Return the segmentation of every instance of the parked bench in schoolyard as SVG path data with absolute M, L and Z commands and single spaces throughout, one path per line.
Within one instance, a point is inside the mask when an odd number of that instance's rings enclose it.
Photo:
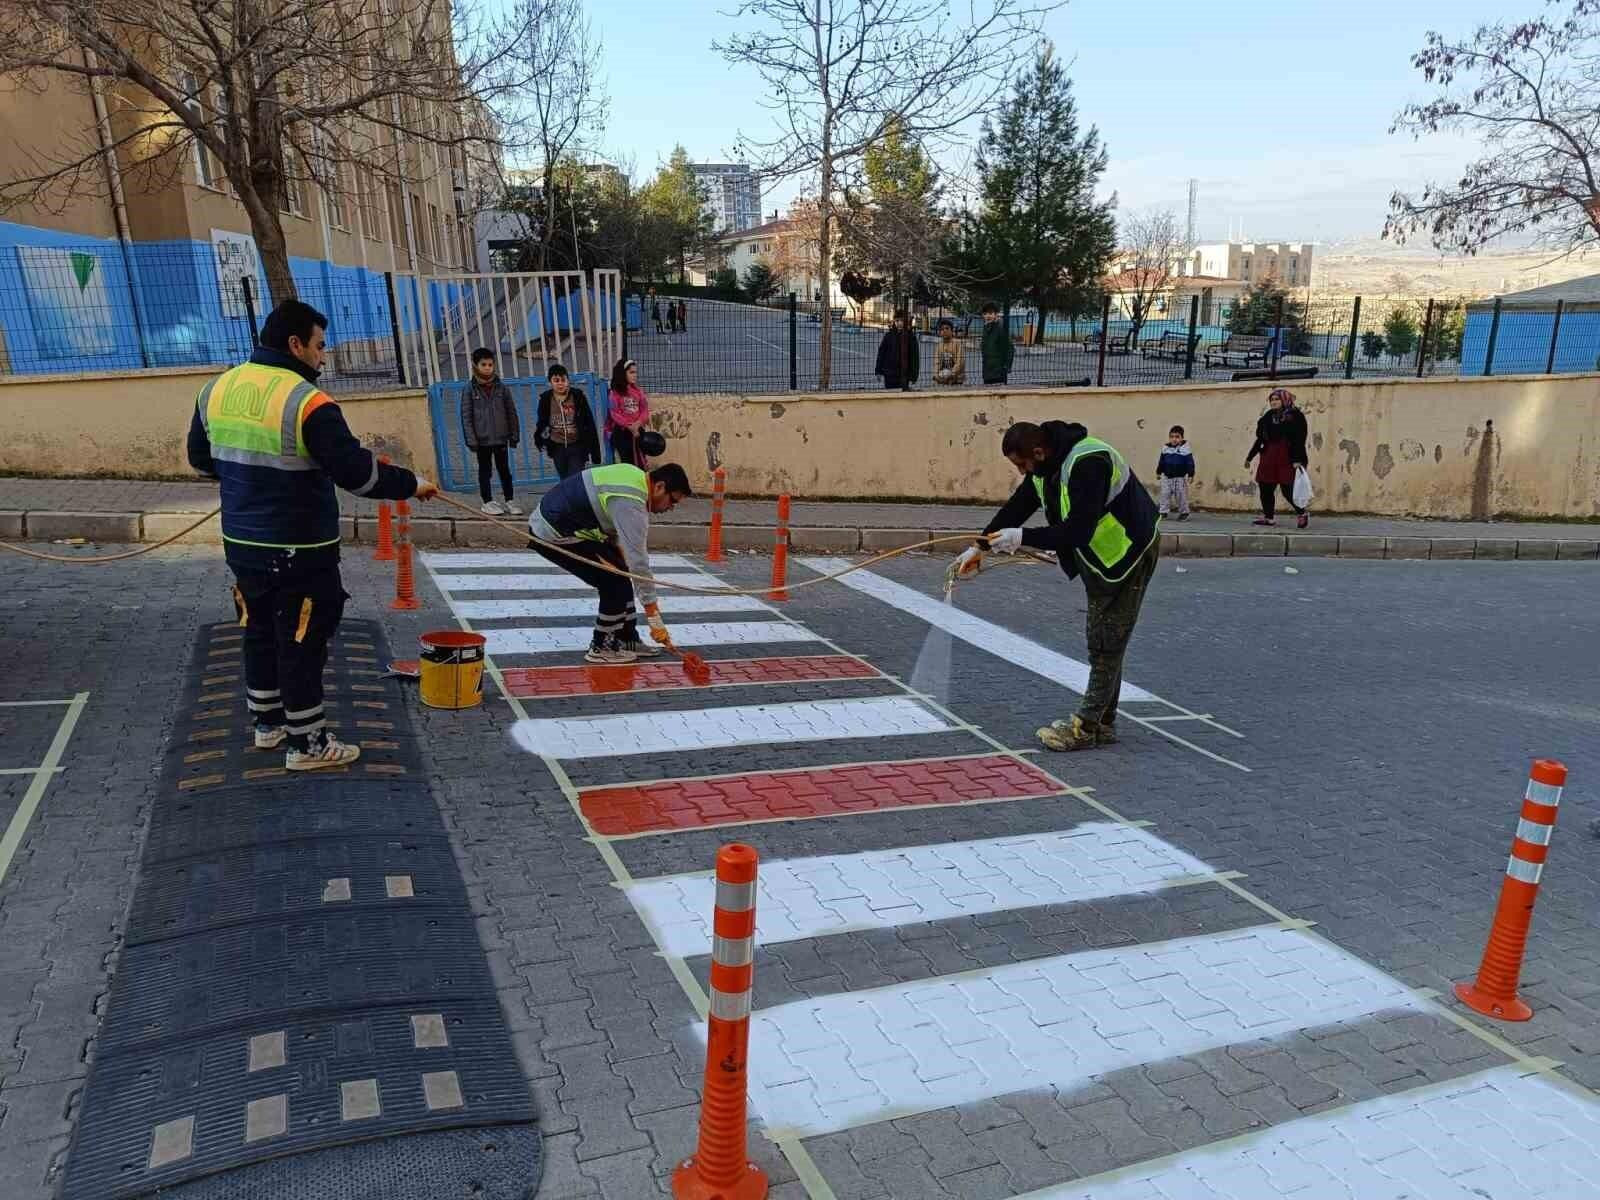
M 1265 364 L 1273 339 L 1265 335 L 1243 335 L 1233 334 L 1216 346 L 1210 347 L 1205 351 L 1205 363 L 1206 367 L 1219 366 L 1232 366 L 1248 368 L 1258 363 Z
M 1106 342 L 1105 350 L 1109 356 L 1132 353 L 1132 331 L 1119 334 L 1112 334 Z M 1087 351 L 1099 351 L 1103 332 L 1096 330 L 1086 334 L 1082 342 L 1083 348 Z
M 1187 360 L 1191 349 L 1199 342 L 1199 333 L 1192 336 L 1186 334 L 1168 331 L 1163 333 L 1158 339 L 1144 341 L 1141 347 L 1141 357 L 1145 359 L 1165 359 L 1170 358 L 1177 361 Z

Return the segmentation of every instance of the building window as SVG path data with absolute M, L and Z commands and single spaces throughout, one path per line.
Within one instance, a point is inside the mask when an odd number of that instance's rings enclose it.
M 378 206 L 378 194 L 376 188 L 363 181 L 357 171 L 353 177 L 357 187 L 358 209 L 362 235 L 370 240 L 381 241 L 381 219 Z
M 345 168 L 342 162 L 336 162 L 330 165 L 329 180 L 325 193 L 330 224 L 335 228 L 342 230 L 348 230 L 348 211 L 344 185 Z
M 214 164 L 210 153 L 200 139 L 196 138 L 192 142 L 196 179 L 200 186 L 214 189 L 218 186 L 217 181 L 221 174 L 218 164 Z M 205 112 L 199 96 L 199 85 L 196 76 L 190 72 L 184 72 L 181 82 L 189 101 L 186 106 L 191 117 L 198 121 L 205 122 Z
M 285 164 L 282 212 L 296 216 L 304 216 L 303 204 L 299 179 L 295 175 L 292 165 L 286 159 Z

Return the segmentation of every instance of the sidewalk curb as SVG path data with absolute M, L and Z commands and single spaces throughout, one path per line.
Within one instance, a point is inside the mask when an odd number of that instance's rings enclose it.
M 1600 539 L 1467 538 L 1246 532 L 1162 532 L 1162 555 L 1183 558 L 1276 557 L 1325 557 L 1400 560 L 1600 561 Z M 75 512 L 32 510 L 0 512 L 0 540 L 27 541 L 80 538 L 93 542 L 157 542 L 201 517 L 203 512 Z M 877 552 L 933 538 L 962 536 L 959 530 L 858 527 L 795 527 L 790 530 L 790 546 L 798 552 L 833 554 Z M 517 548 L 511 534 L 488 521 L 412 516 L 413 543 L 427 547 Z M 652 528 L 652 548 L 675 552 L 704 551 L 707 531 L 701 525 L 662 523 Z M 773 546 L 773 526 L 724 525 L 724 545 L 731 550 L 762 552 Z M 343 541 L 354 546 L 376 543 L 376 518 L 346 514 L 340 519 Z M 186 535 L 179 544 L 220 545 L 220 527 L 214 520 Z M 962 547 L 952 540 L 929 553 L 953 553 Z

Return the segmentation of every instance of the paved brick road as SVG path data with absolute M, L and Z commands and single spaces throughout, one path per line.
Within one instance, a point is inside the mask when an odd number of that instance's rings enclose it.
M 759 644 L 721 635 L 707 656 L 744 662 L 848 652 L 885 674 L 728 669 L 715 689 L 572 695 L 565 649 L 570 635 L 508 636 L 581 625 L 563 609 L 474 619 L 510 648 L 522 700 L 458 714 L 421 710 L 419 728 L 523 1063 L 542 1105 L 550 1161 L 541 1198 L 662 1195 L 665 1172 L 692 1147 L 701 1060 L 693 1003 L 706 976 L 704 871 L 721 841 L 750 840 L 764 860 L 752 1106 L 784 1140 L 751 1139 L 779 1197 L 1081 1196 L 1072 1180 L 1140 1163 L 1104 1194 L 1124 1200 L 1199 1191 L 1250 1200 L 1344 1177 L 1368 1196 L 1400 1179 L 1420 1198 L 1468 1193 L 1576 1196 L 1592 1153 L 1594 1104 L 1526 1071 L 1559 1059 L 1558 1077 L 1600 1088 L 1600 846 L 1586 830 L 1600 808 L 1600 685 L 1594 678 L 1596 568 L 1586 564 L 1390 563 L 1221 560 L 1163 564 L 1129 659 L 1128 680 L 1168 702 L 1141 703 L 1121 746 L 1084 756 L 1015 759 L 1041 721 L 1070 711 L 1073 693 L 869 595 L 833 586 L 801 589 L 779 614 L 753 610 L 677 616 L 684 626 L 787 620 L 817 640 Z M 226 613 L 225 573 L 214 552 L 194 550 L 93 570 L 8 562 L 0 616 L 8 667 L 0 700 L 90 697 L 0 889 L 0 1170 L 24 1200 L 50 1195 L 114 954 L 182 660 L 197 625 Z M 1524 987 L 1536 1019 L 1477 1037 L 1427 997 L 1476 967 L 1528 759 L 1561 756 L 1573 772 L 1535 923 Z M 956 593 L 960 608 L 1080 660 L 1083 597 L 1047 568 L 987 573 Z M 359 556 L 348 562 L 353 615 L 383 615 L 398 646 L 455 620 L 430 580 L 425 612 L 396 618 L 381 606 L 389 578 Z M 36 709 L 0 708 L 0 768 L 37 765 L 56 733 Z M 933 593 L 943 562 L 914 558 L 877 569 L 888 580 Z M 496 586 L 451 592 L 463 604 L 562 596 Z M 0 775 L 0 816 L 9 821 L 32 777 Z M 611 732 L 648 731 L 650 753 L 615 755 Z M 616 838 L 593 841 L 579 811 L 615 821 Z M 459 573 L 525 575 L 537 566 L 483 563 Z M 757 583 L 768 564 L 739 559 L 727 576 Z M 1010 763 L 1004 778 L 949 764 Z M 1038 767 L 1069 785 L 1040 797 Z M 1569 1172 L 1551 1182 L 1530 1147 Z M 953 803 L 928 781 L 975 790 Z M 1217 1156 L 1186 1153 L 1231 1138 Z

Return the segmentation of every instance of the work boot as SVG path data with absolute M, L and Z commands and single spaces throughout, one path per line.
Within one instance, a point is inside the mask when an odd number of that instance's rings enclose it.
M 1090 749 L 1116 742 L 1114 731 L 1106 741 L 1106 732 L 1102 726 L 1084 721 L 1081 717 L 1075 716 L 1069 720 L 1057 721 L 1036 731 L 1036 736 L 1045 747 L 1053 751 L 1068 752 Z
M 341 742 L 331 734 L 324 730 L 311 736 L 309 748 L 303 751 L 291 747 L 287 752 L 285 766 L 288 771 L 308 771 L 347 766 L 359 758 L 361 752 L 359 746 Z
M 601 636 L 597 634 L 585 656 L 587 662 L 601 664 L 625 664 L 634 662 L 637 656 L 632 652 L 624 648 L 615 634 Z
M 254 729 L 254 747 L 258 750 L 272 750 L 281 746 L 287 737 L 287 729 L 282 726 L 267 726 L 257 725 Z

